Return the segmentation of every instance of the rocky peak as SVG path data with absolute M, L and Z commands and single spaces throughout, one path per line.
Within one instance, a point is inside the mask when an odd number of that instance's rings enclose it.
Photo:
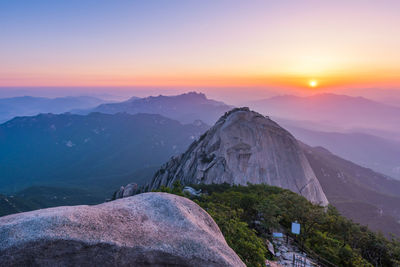
M 224 114 L 215 125 L 190 146 L 185 153 L 173 158 L 161 167 L 147 187 L 147 191 L 156 189 L 163 185 L 170 186 L 177 180 L 184 184 L 215 183 L 224 183 L 245 185 L 249 183 L 258 184 L 263 183 L 288 189 L 302 195 L 312 202 L 327 205 L 328 201 L 307 159 L 303 153 L 297 141 L 291 134 L 269 118 L 245 107 L 243 108 L 236 108 Z
M 199 93 L 194 91 L 193 91 L 186 93 L 182 94 L 182 96 L 190 97 L 199 99 L 203 99 L 206 100 L 207 98 L 205 94 L 200 92 Z

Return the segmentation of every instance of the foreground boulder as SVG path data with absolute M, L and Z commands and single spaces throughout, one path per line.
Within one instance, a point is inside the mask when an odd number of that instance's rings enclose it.
M 269 118 L 246 108 L 236 108 L 222 116 L 212 128 L 190 146 L 186 152 L 172 159 L 161 167 L 144 190 L 150 191 L 165 186 L 171 187 L 175 181 L 180 181 L 183 185 L 204 183 L 208 184 L 218 184 L 222 183 L 248 185 L 246 183 L 271 185 L 288 189 L 303 196 L 312 202 L 326 206 L 328 201 L 323 190 L 298 142 L 291 134 Z
M 0 218 L 0 266 L 245 266 L 241 260 L 227 244 L 217 225 L 209 215 L 195 203 L 185 198 L 165 193 L 146 193 L 95 206 L 59 207 L 12 215 Z

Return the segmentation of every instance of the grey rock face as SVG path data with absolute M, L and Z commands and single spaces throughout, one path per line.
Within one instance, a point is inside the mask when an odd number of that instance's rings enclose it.
M 187 193 L 192 196 L 201 196 L 201 189 L 199 190 L 195 190 L 194 188 L 187 186 L 186 185 L 183 189 L 183 192 L 186 193 Z
M 139 192 L 139 189 L 137 184 L 135 183 L 131 183 L 125 186 L 121 186 L 121 188 L 117 191 L 115 195 L 115 199 L 118 199 L 127 197 L 132 196 Z
M 185 198 L 165 193 L 145 193 L 135 196 L 118 200 L 95 206 L 59 207 L 12 215 L 0 218 L 0 266 L 245 266 L 241 260 L 227 244 L 218 227 L 211 217 L 195 203 Z
M 327 205 L 328 201 L 308 161 L 299 146 L 298 142 L 291 134 L 269 118 L 245 108 L 237 108 L 227 113 L 218 120 L 216 124 L 195 142 L 189 148 L 185 153 L 172 159 L 160 168 L 146 190 L 158 189 L 161 185 L 170 186 L 177 180 L 184 184 L 215 183 L 224 183 L 245 185 L 248 183 L 259 184 L 263 183 L 288 189 L 305 197 L 312 202 Z

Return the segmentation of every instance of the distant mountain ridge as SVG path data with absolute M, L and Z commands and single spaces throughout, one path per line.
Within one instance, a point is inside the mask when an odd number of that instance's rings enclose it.
M 400 108 L 388 105 L 361 97 L 354 97 L 342 95 L 330 94 L 319 94 L 307 97 L 302 97 L 287 95 L 274 97 L 263 100 L 251 102 L 250 107 L 266 115 L 287 119 L 296 120 L 306 120 L 316 122 L 323 126 L 330 128 L 334 127 L 338 131 L 350 130 L 359 131 L 366 133 L 374 133 L 393 132 L 393 136 L 398 138 L 400 131 Z
M 17 116 L 31 116 L 36 115 L 40 113 L 62 113 L 70 111 L 76 109 L 85 109 L 94 107 L 106 101 L 99 98 L 88 96 L 65 97 L 53 98 L 38 97 L 26 96 L 21 96 L 23 97 L 0 98 L 0 123 L 4 122 L 13 118 Z
M 209 99 L 203 93 L 190 92 L 184 94 L 172 96 L 165 96 L 161 95 L 142 98 L 132 98 L 126 101 L 117 103 L 103 104 L 95 108 L 90 110 L 90 112 L 99 112 L 109 114 L 113 114 L 121 112 L 125 112 L 131 114 L 143 113 L 154 114 L 160 114 L 166 117 L 174 119 L 184 123 L 190 123 L 196 120 L 201 120 L 209 124 L 213 124 L 225 112 L 231 109 L 233 107 L 221 102 Z
M 346 133 L 323 131 L 319 131 L 302 128 L 285 123 L 282 125 L 291 132 L 296 138 L 309 145 L 314 146 L 322 146 L 338 156 L 342 157 L 362 166 L 370 168 L 376 171 L 400 180 L 400 141 L 396 142 L 396 141 L 362 133 Z
M 84 188 L 103 196 L 112 192 L 113 186 L 119 185 L 123 181 L 130 181 L 133 177 L 139 183 L 154 171 L 156 167 L 173 155 L 181 152 L 195 139 L 210 126 L 200 122 L 185 125 L 177 121 L 153 114 L 109 114 L 93 113 L 85 116 L 69 114 L 56 115 L 52 114 L 42 114 L 31 117 L 19 117 L 0 125 L 0 193 L 12 193 L 34 185 Z

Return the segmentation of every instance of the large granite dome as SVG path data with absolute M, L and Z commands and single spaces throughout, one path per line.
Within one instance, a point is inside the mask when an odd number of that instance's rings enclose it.
M 297 141 L 291 134 L 269 118 L 246 108 L 238 108 L 230 111 L 220 118 L 215 125 L 189 147 L 185 153 L 172 159 L 160 168 L 146 190 L 156 189 L 163 185 L 170 186 L 177 180 L 184 184 L 215 183 L 224 183 L 245 185 L 248 183 L 259 184 L 263 183 L 288 189 L 305 197 L 314 203 L 327 205 L 328 201 L 307 159 L 303 153 Z

